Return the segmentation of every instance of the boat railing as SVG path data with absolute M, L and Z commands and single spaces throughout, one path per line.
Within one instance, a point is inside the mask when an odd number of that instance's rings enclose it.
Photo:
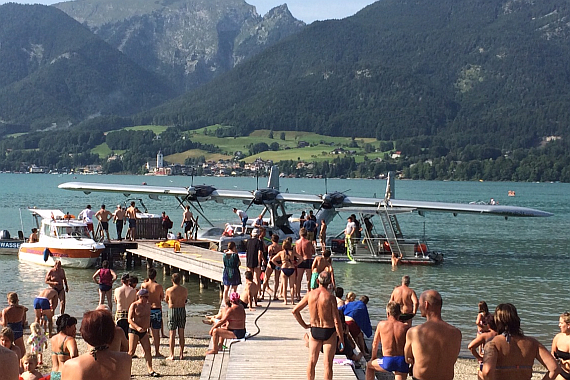
M 355 242 L 356 254 L 362 254 L 365 252 L 373 256 L 392 255 L 392 246 L 386 237 L 364 237 Z M 429 252 L 428 249 L 427 244 L 419 239 L 398 239 L 398 244 L 402 257 L 428 257 Z

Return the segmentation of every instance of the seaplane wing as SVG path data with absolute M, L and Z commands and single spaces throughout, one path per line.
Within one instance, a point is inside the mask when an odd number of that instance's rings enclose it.
M 162 195 L 181 196 L 185 196 L 192 193 L 192 188 L 180 187 L 167 187 L 159 186 L 137 185 L 111 184 L 79 182 L 78 182 L 69 182 L 58 185 L 59 188 L 68 190 L 81 191 L 87 194 L 94 192 L 104 192 L 121 193 L 127 196 L 134 194 L 138 194 L 153 195 L 157 196 Z

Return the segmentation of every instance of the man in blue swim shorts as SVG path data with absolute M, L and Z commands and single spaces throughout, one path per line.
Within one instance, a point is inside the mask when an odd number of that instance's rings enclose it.
M 406 379 L 409 369 L 409 367 L 405 360 L 404 351 L 407 331 L 410 327 L 399 320 L 400 314 L 400 305 L 394 301 L 390 301 L 386 306 L 387 320 L 378 322 L 372 346 L 371 359 L 367 364 L 366 373 L 366 380 L 375 380 L 375 371 L 388 372 L 393 372 L 396 380 L 402 380 Z M 377 358 L 378 349 L 381 343 L 383 358 Z
M 48 332 L 50 337 L 52 335 L 53 325 L 53 318 L 55 309 L 58 303 L 58 292 L 54 289 L 50 287 L 41 290 L 38 296 L 34 299 L 33 303 L 35 315 L 35 322 L 40 323 L 44 329 L 44 331 Z

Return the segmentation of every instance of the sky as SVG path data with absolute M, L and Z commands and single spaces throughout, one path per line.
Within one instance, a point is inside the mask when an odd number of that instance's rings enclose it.
M 310 23 L 316 20 L 339 19 L 351 16 L 366 6 L 374 2 L 374 0 L 281 0 L 244 0 L 249 4 L 254 5 L 261 16 L 274 7 L 287 3 L 289 9 L 294 17 L 307 23 Z M 31 4 L 36 3 L 49 5 L 62 1 L 46 0 L 12 0 L 11 2 Z M 0 4 L 10 2 L 10 0 L 0 0 Z

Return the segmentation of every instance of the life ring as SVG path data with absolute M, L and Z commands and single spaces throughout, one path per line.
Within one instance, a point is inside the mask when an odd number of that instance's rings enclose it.
M 414 247 L 415 248 L 415 252 L 420 253 L 427 253 L 427 245 L 423 243 L 419 244 L 416 243 Z
M 391 252 L 391 248 L 390 244 L 386 239 L 383 243 L 383 247 L 384 251 L 389 252 Z
M 44 250 L 43 255 L 44 262 L 47 262 L 51 253 L 49 249 L 49 248 L 46 247 Z

